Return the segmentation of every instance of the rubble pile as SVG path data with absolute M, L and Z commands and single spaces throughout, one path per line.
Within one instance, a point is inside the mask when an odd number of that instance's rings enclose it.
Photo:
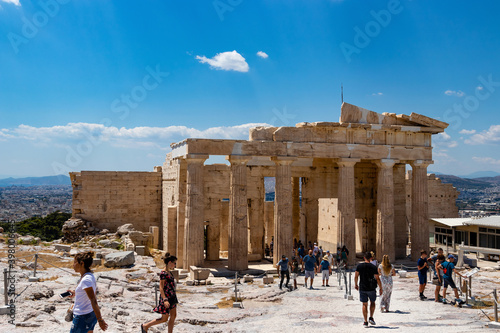
M 100 233 L 100 229 L 92 225 L 92 222 L 82 220 L 82 219 L 72 217 L 65 222 L 62 228 L 63 237 L 62 240 L 67 243 L 72 243 L 80 241 L 83 237 L 91 235 L 96 235 Z

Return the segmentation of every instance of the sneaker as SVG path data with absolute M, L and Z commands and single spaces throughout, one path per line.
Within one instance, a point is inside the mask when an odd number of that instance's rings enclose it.
M 376 325 L 375 321 L 374 321 L 373 317 L 370 317 L 369 319 L 369 323 L 372 325 Z
M 314 289 L 311 285 L 309 288 L 310 290 L 314 290 Z
M 447 304 L 448 303 L 446 298 L 442 298 L 442 302 L 443 304 Z
M 329 284 L 326 284 L 326 287 L 330 287 Z
M 426 297 L 421 295 L 420 298 L 421 301 L 425 301 L 426 298 L 424 298 Z
M 368 328 L 369 326 L 368 327 L 368 322 L 364 322 L 363 325 L 364 328 Z
M 424 300 L 428 298 L 426 296 L 422 294 L 421 297 L 422 298 L 423 298 Z

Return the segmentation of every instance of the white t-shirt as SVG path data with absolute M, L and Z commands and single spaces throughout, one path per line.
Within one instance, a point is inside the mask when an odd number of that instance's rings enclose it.
M 92 306 L 87 294 L 84 289 L 92 287 L 95 295 L 96 293 L 96 281 L 94 275 L 91 273 L 86 273 L 81 279 L 75 291 L 75 302 L 73 310 L 74 315 L 84 315 L 93 312 Z

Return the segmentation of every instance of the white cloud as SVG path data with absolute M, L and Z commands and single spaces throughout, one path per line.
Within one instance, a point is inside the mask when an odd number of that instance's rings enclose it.
M 442 148 L 454 148 L 454 147 L 458 146 L 458 142 L 453 140 L 451 140 L 451 136 L 445 132 L 441 132 L 443 133 L 440 133 L 434 137 L 434 147 L 439 149 L 442 150 Z
M 116 147 L 151 147 L 162 148 L 169 147 L 170 143 L 187 138 L 242 139 L 247 139 L 250 128 L 258 126 L 271 126 L 271 125 L 260 123 L 250 123 L 233 126 L 214 127 L 203 130 L 181 126 L 157 127 L 137 127 L 131 128 L 108 126 L 102 124 L 88 123 L 68 123 L 68 125 L 47 127 L 36 127 L 25 125 L 21 125 L 13 129 L 0 129 L 0 140 L 4 141 L 18 139 L 33 141 L 36 145 L 42 145 L 46 144 L 59 145 L 89 141 L 93 144 L 97 145 L 103 142 L 107 142 Z
M 479 163 L 488 164 L 496 165 L 500 165 L 500 160 L 497 160 L 493 158 L 489 157 L 472 157 L 473 160 Z
M 372 93 L 372 96 L 381 96 L 384 94 L 381 92 L 377 92 L 379 93 Z
M 465 134 L 470 135 L 476 133 L 476 130 L 468 130 L 464 129 L 459 132 L 461 134 Z
M 464 142 L 467 144 L 475 145 L 484 144 L 500 144 L 500 125 L 492 125 L 489 129 L 473 135 L 468 139 L 467 138 Z
M 477 86 L 476 89 L 478 90 L 482 90 L 485 88 L 482 86 Z
M 1 2 L 15 4 L 13 5 L 20 6 L 21 6 L 20 1 L 21 0 L 0 0 Z
M 466 95 L 465 94 L 464 92 L 459 90 L 460 91 L 446 90 L 444 93 L 445 95 L 452 96 L 462 97 Z
M 204 56 L 198 56 L 194 57 L 202 63 L 207 63 L 213 68 L 219 70 L 224 70 L 229 71 L 231 70 L 241 72 L 249 72 L 249 66 L 244 57 L 234 50 L 235 51 L 229 52 L 225 52 L 216 54 L 213 58 L 208 58 Z
M 265 59 L 269 57 L 267 53 L 266 55 L 266 53 L 262 51 L 258 51 L 257 53 L 257 57 L 258 56 Z

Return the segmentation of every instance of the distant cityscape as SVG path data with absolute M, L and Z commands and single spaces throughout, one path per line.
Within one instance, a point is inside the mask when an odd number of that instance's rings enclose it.
M 34 216 L 38 216 L 43 217 L 53 212 L 58 211 L 72 213 L 72 185 L 36 185 L 34 186 L 12 186 L 0 187 L 0 221 L 4 222 L 11 221 L 21 221 Z
M 30 185 L 16 180 L 15 185 L 0 179 L 0 221 L 21 221 L 34 216 L 43 217 L 53 212 L 58 211 L 72 213 L 72 185 Z M 500 215 L 500 176 L 475 178 L 472 179 L 440 174 L 436 176 L 444 183 L 452 183 L 460 192 L 457 202 L 460 217 L 481 217 L 491 215 Z M 268 177 L 265 182 L 266 192 L 266 200 L 274 200 L 274 179 Z M 30 184 L 38 182 L 30 177 Z

